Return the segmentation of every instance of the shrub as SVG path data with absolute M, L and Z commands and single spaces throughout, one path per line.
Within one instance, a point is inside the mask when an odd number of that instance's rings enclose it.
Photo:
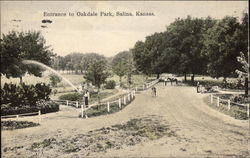
M 230 89 L 244 89 L 244 85 L 241 80 L 237 80 L 237 82 L 225 82 L 227 81 L 222 82 L 220 86 L 223 88 Z
M 74 101 L 78 101 L 82 99 L 83 95 L 78 93 L 69 93 L 71 94 L 66 94 L 59 97 L 60 100 L 65 100 Z
M 40 112 L 43 114 L 48 113 L 55 112 L 59 111 L 59 104 L 58 104 L 53 101 L 39 100 L 37 103 L 37 109 L 42 111 Z
M 43 99 L 44 100 L 48 100 L 50 99 L 49 96 L 51 92 L 51 90 L 49 86 L 43 83 L 38 83 L 35 85 L 26 85 L 23 83 L 18 86 L 14 84 L 10 83 L 10 84 L 5 83 L 3 87 L 2 89 L 1 87 L 1 103 L 4 104 L 10 104 L 10 106 L 15 107 L 22 107 L 23 105 L 36 106 L 36 102 L 39 100 Z
M 114 89 L 116 85 L 116 82 L 114 80 L 111 80 L 107 81 L 104 87 L 107 89 Z
M 2 104 L 1 107 L 1 116 L 10 115 L 14 115 L 28 113 L 38 112 L 40 109 L 42 114 L 53 112 L 59 111 L 59 104 L 56 103 L 52 101 L 40 100 L 41 101 L 37 101 L 36 104 L 38 106 L 32 106 L 32 107 L 28 105 L 23 105 L 20 107 L 12 107 L 7 104 Z
M 243 94 L 238 94 L 240 95 L 234 95 L 230 97 L 230 100 L 237 103 L 249 103 L 249 98 L 244 96 Z
M 57 84 L 61 82 L 63 80 L 61 78 L 54 74 L 50 74 L 52 75 L 49 75 L 50 82 L 53 87 L 57 87 Z
M 40 124 L 26 121 L 13 121 L 7 120 L 9 121 L 1 121 L 1 129 L 4 130 L 10 130 L 24 128 L 30 127 L 34 127 L 39 125 Z

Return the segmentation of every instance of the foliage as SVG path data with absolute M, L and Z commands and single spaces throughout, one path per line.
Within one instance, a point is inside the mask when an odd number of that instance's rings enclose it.
M 39 66 L 33 65 L 26 65 L 21 62 L 24 60 L 35 60 L 43 63 L 47 65 L 50 65 L 52 55 L 53 56 L 54 56 L 52 52 L 49 48 L 49 47 L 45 45 L 45 40 L 41 34 L 40 32 L 17 32 L 13 31 L 6 34 L 8 35 L 3 34 L 1 40 L 0 44 L 1 50 L 1 56 L 2 60 L 1 65 L 1 74 L 6 75 L 7 78 L 12 77 L 16 78 L 17 77 L 21 78 L 22 76 L 26 74 L 26 72 L 33 75 L 41 77 L 43 69 L 42 70 Z
M 239 56 L 239 52 L 243 52 L 245 55 L 247 52 L 247 45 L 246 45 L 244 40 L 242 39 L 246 39 L 247 34 L 244 34 L 244 32 L 241 25 L 237 20 L 237 18 L 233 17 L 226 17 L 216 23 L 217 24 L 212 27 L 208 29 L 204 35 L 204 43 L 203 52 L 208 59 L 209 59 L 209 63 L 207 69 L 209 74 L 213 77 L 225 77 L 223 78 L 229 77 L 234 75 L 235 70 L 240 68 L 240 64 L 236 61 L 236 57 Z
M 241 52 L 240 51 L 240 56 L 237 57 L 237 61 L 242 64 L 242 67 L 243 71 L 237 70 L 236 71 L 237 75 L 238 73 L 239 78 L 248 77 L 249 71 L 249 63 L 248 63 L 246 58 L 244 54 Z
M 38 112 L 40 109 L 42 114 L 53 112 L 59 111 L 59 104 L 56 103 L 52 101 L 44 100 L 40 100 L 36 102 L 35 106 L 25 105 L 23 104 L 22 106 L 14 107 L 9 104 L 2 104 L 1 107 L 1 115 L 3 116 L 8 115 L 12 115 L 28 113 Z
M 128 75 L 126 76 L 131 76 L 134 70 L 134 64 L 132 56 L 132 53 L 129 51 L 124 51 L 122 52 L 121 52 L 114 56 L 113 60 L 112 61 L 112 69 L 114 73 L 120 77 L 120 85 L 122 82 L 121 80 L 123 76 Z
M 106 82 L 104 87 L 107 89 L 114 89 L 116 85 L 116 82 L 114 80 L 110 80 Z
M 231 101 L 242 104 L 243 103 L 248 103 L 249 105 L 250 99 L 249 98 L 244 96 L 245 95 L 240 94 L 238 95 L 232 95 L 230 98 Z
M 39 125 L 40 124 L 32 122 L 26 121 L 10 121 L 12 120 L 5 121 L 1 120 L 1 129 L 4 130 L 11 130 L 25 128 L 30 127 L 34 127 Z
M 216 20 L 210 17 L 204 18 L 192 18 L 189 16 L 184 19 L 177 19 L 167 27 L 166 31 L 147 36 L 145 42 L 141 41 L 137 41 L 133 49 L 131 49 L 137 70 L 148 75 L 152 73 L 156 74 L 163 73 L 192 74 L 200 74 L 204 75 L 208 74 L 214 77 L 231 77 L 235 76 L 235 70 L 240 68 L 240 64 L 236 62 L 236 57 L 239 56 L 240 50 L 246 57 L 248 45 L 248 13 L 244 13 L 244 17 L 240 23 L 236 17 L 226 17 L 221 20 Z M 194 76 L 190 79 L 194 80 Z
M 234 119 L 246 120 L 248 119 L 247 114 L 247 112 L 246 107 L 234 106 L 232 105 L 230 109 L 231 110 L 228 110 L 227 103 L 220 103 L 220 106 L 219 107 L 216 105 L 210 103 L 210 97 L 206 97 L 205 99 L 204 97 L 205 102 L 211 107 L 218 110 L 219 111 L 230 116 L 236 118 Z
M 133 54 L 133 58 L 135 62 L 135 67 L 136 65 L 137 70 L 147 75 L 150 75 L 148 74 L 152 73 L 152 71 L 151 64 L 148 63 L 151 63 L 151 57 L 149 53 L 146 49 L 146 45 L 145 43 L 141 41 L 137 41 L 135 45 L 131 50 L 132 54 Z
M 110 74 L 108 70 L 107 63 L 107 62 L 103 56 L 102 57 L 101 55 L 99 59 L 96 59 L 92 62 L 87 70 L 86 75 L 85 73 L 84 78 L 88 81 L 92 82 L 92 84 L 98 87 L 99 90 L 101 86 L 101 84 L 105 83 L 105 81 Z
M 24 83 L 23 83 L 18 86 L 15 84 L 10 83 L 10 84 L 5 83 L 3 87 L 2 89 L 1 87 L 1 103 L 4 104 L 10 104 L 10 106 L 15 107 L 21 107 L 22 105 L 35 106 L 37 101 L 42 99 L 47 100 L 49 100 L 49 95 L 51 94 L 51 90 L 48 85 L 47 85 L 43 83 L 38 83 L 35 85 L 27 85 Z
M 70 94 L 66 94 L 59 96 L 59 99 L 62 100 L 77 101 L 82 101 L 82 99 L 83 95 L 78 93 L 68 93 Z
M 220 87 L 227 89 L 244 89 L 244 85 L 241 80 L 237 80 L 237 82 L 227 82 L 225 81 L 221 83 Z
M 110 104 L 110 112 L 107 111 L 107 104 L 102 104 L 95 106 L 92 107 L 85 111 L 85 114 L 89 117 L 93 117 L 103 115 L 114 113 L 119 111 L 124 108 L 134 100 L 134 98 L 131 98 L 129 102 L 127 99 L 126 105 L 123 105 L 122 103 L 122 108 L 119 108 L 117 101 L 116 103 L 114 103 Z M 79 117 L 81 116 L 80 114 Z
M 49 76 L 49 77 L 51 84 L 53 87 L 57 87 L 57 84 L 61 82 L 63 80 L 61 78 L 56 75 L 52 74 Z

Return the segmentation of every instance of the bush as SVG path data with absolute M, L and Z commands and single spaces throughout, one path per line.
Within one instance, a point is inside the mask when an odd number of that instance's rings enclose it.
M 21 107 L 11 107 L 10 105 L 6 104 L 2 104 L 1 107 L 1 116 L 10 115 L 14 115 L 28 113 L 38 112 L 40 109 L 42 114 L 53 112 L 59 111 L 59 104 L 56 103 L 52 101 L 41 100 L 36 103 L 37 106 L 32 106 L 32 107 L 28 105 L 24 105 Z
M 82 100 L 83 95 L 78 93 L 69 93 L 71 94 L 67 94 L 59 96 L 59 100 L 65 100 L 74 101 L 78 101 Z
M 1 129 L 4 130 L 9 130 L 18 129 L 30 127 L 34 127 L 39 125 L 40 124 L 26 121 L 13 121 L 7 120 L 9 121 L 1 121 Z
M 61 78 L 54 74 L 50 74 L 52 75 L 49 75 L 50 82 L 53 87 L 57 87 L 57 84 L 61 82 L 63 80 Z
M 107 81 L 104 87 L 107 89 L 114 89 L 116 85 L 116 82 L 114 80 L 111 80 Z
M 55 112 L 59 111 L 59 104 L 58 104 L 53 101 L 52 101 L 41 100 L 37 102 L 37 107 L 39 111 L 40 109 L 42 114 L 48 113 Z
M 22 107 L 23 105 L 36 106 L 36 102 L 39 100 L 43 99 L 44 100 L 48 100 L 50 99 L 49 96 L 51 92 L 51 90 L 49 86 L 43 83 L 38 83 L 35 85 L 27 85 L 23 83 L 18 86 L 14 84 L 10 83 L 10 84 L 5 83 L 3 87 L 2 89 L 1 87 L 1 103 L 4 104 L 10 104 L 11 107 Z
M 240 90 L 244 89 L 244 85 L 241 80 L 237 80 L 237 82 L 225 82 L 227 81 L 222 82 L 220 86 L 223 88 L 228 89 L 242 89 Z
M 243 103 L 249 103 L 249 97 L 245 97 L 243 94 L 238 94 L 240 95 L 234 95 L 230 97 L 230 100 L 234 102 L 242 104 Z

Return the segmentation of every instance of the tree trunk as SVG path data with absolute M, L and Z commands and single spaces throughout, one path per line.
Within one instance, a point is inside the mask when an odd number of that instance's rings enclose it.
M 161 78 L 160 77 L 160 74 L 158 72 L 157 74 L 157 79 Z
M 246 77 L 245 80 L 245 95 L 247 98 L 248 94 L 248 77 Z
M 187 75 L 185 73 L 184 77 L 184 81 L 187 81 Z
M 193 73 L 191 77 L 191 82 L 194 83 L 194 77 L 195 77 Z
M 20 84 L 22 84 L 23 83 L 22 78 L 22 76 L 18 78 L 20 79 Z

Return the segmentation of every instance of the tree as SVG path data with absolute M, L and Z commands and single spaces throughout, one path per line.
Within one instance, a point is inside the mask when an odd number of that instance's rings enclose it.
M 203 42 L 202 44 L 203 38 L 203 32 L 215 23 L 214 20 L 209 17 L 205 19 L 197 18 L 192 18 L 189 16 L 185 19 L 177 19 L 167 27 L 166 36 L 170 36 L 172 38 L 165 37 L 165 53 L 169 54 L 176 64 L 174 64 L 174 68 L 176 72 L 181 73 L 185 75 L 189 73 L 192 74 L 192 82 L 194 79 L 194 74 L 203 74 L 206 69 L 207 60 L 202 54 Z M 165 54 L 165 58 L 167 57 Z
M 63 80 L 61 78 L 54 74 L 50 74 L 52 75 L 49 75 L 49 77 L 52 87 L 56 87 L 58 83 L 59 83 Z
M 105 83 L 105 81 L 110 74 L 109 73 L 107 67 L 107 62 L 103 56 L 100 56 L 100 59 L 96 59 L 91 62 L 87 71 L 84 76 L 84 78 L 88 81 L 92 82 L 93 86 L 94 85 L 98 87 L 98 93 L 101 86 L 101 84 Z
M 249 63 L 248 63 L 246 58 L 242 52 L 240 52 L 240 56 L 237 57 L 237 61 L 242 64 L 242 69 L 244 70 L 238 70 L 237 68 L 236 73 L 237 73 L 239 78 L 243 78 L 245 81 L 245 96 L 248 96 L 248 83 L 249 67 Z
M 51 59 L 54 55 L 47 45 L 45 45 L 45 40 L 41 34 L 40 32 L 30 32 L 32 31 L 26 32 L 17 32 L 13 31 L 7 34 L 8 35 L 3 34 L 0 45 L 1 49 L 1 75 L 6 75 L 7 78 L 12 77 L 17 78 L 15 77 L 20 77 L 20 82 L 22 82 L 22 76 L 28 73 L 36 76 L 41 77 L 43 69 L 38 66 L 32 65 L 26 65 L 21 62 L 24 60 L 35 60 L 44 64 L 49 65 L 51 64 Z
M 131 53 L 128 51 L 125 51 L 121 52 L 114 56 L 113 60 L 112 61 L 112 69 L 114 73 L 118 76 L 119 76 L 120 80 L 120 85 L 122 82 L 122 77 L 129 73 L 129 69 L 131 68 L 130 63 L 131 65 Z
M 141 41 L 137 41 L 135 45 L 131 50 L 135 64 L 137 70 L 147 75 L 151 74 L 152 70 L 151 63 L 150 65 L 151 61 L 151 55 L 147 49 L 146 50 L 146 45 L 145 43 Z
M 159 76 L 162 72 L 163 74 L 164 67 L 164 63 L 161 59 L 162 54 L 164 49 L 163 41 L 164 41 L 163 37 L 164 37 L 163 33 L 153 33 L 155 34 L 146 37 L 145 43 L 146 51 L 148 52 L 151 63 L 147 63 L 151 65 L 151 73 L 157 74 L 157 78 L 159 78 Z
M 241 64 L 236 61 L 236 57 L 240 55 L 239 52 L 243 52 L 245 56 L 247 52 L 247 48 L 246 41 L 242 40 L 247 38 L 247 34 L 244 34 L 244 32 L 240 24 L 235 17 L 226 17 L 216 23 L 212 28 L 208 29 L 204 35 L 204 43 L 203 52 L 208 59 L 209 61 L 208 67 L 207 67 L 209 75 L 213 77 L 224 77 L 225 80 L 227 78 L 225 77 L 235 76 L 235 70 L 240 68 Z

